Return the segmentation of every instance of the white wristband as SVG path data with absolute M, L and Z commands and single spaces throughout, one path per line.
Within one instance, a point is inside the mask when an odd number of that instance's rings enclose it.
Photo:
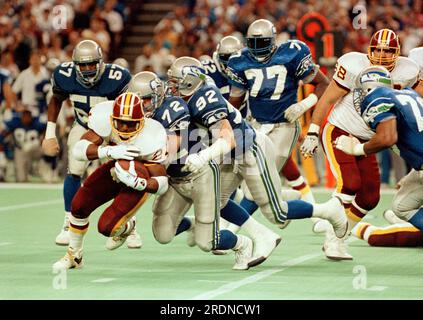
M 308 97 L 300 101 L 300 103 L 306 107 L 304 111 L 306 111 L 308 110 L 316 104 L 318 100 L 318 97 L 313 93 L 311 93 Z
M 48 120 L 46 130 L 45 139 L 49 139 L 56 138 L 56 132 L 55 134 L 56 128 L 56 123 L 49 121 Z
M 229 143 L 223 138 L 218 138 L 212 145 L 205 149 L 199 152 L 199 153 L 207 159 L 207 161 L 217 158 L 231 151 L 231 147 Z
M 92 144 L 91 142 L 85 139 L 81 139 L 83 140 L 78 141 L 73 148 L 72 153 L 73 156 L 76 160 L 81 161 L 88 161 L 87 152 L 88 146 Z
M 164 176 L 153 176 L 155 177 L 150 177 L 158 182 L 158 188 L 155 194 L 160 195 L 164 194 L 167 191 L 168 187 L 168 177 Z
M 97 150 L 99 160 L 100 159 L 109 158 L 108 152 L 110 147 L 111 146 L 103 146 L 105 147 L 99 146 Z
M 315 133 L 319 134 L 320 130 L 320 126 L 317 125 L 313 123 L 311 123 L 308 130 L 308 133 Z
M 366 155 L 366 154 L 364 150 L 364 144 L 358 144 L 354 146 L 353 151 L 354 155 L 359 156 Z

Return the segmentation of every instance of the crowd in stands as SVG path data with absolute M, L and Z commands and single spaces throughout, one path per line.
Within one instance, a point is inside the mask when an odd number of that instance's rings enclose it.
M 5 0 L 0 2 L 0 75 L 2 83 L 9 83 L 16 98 L 14 102 L 0 100 L 2 106 L 0 114 L 0 180 L 24 182 L 30 180 L 30 175 L 41 176 L 42 180 L 49 182 L 58 181 L 66 172 L 66 144 L 62 143 L 62 153 L 59 160 L 41 156 L 40 143 L 45 129 L 47 105 L 47 97 L 50 86 L 50 76 L 55 67 L 62 62 L 71 61 L 73 49 L 78 42 L 84 39 L 95 40 L 102 48 L 105 62 L 117 58 L 117 49 L 122 40 L 122 32 L 129 15 L 128 6 L 121 0 Z M 73 122 L 73 111 L 69 103 L 66 103 L 58 120 L 60 141 L 64 142 L 68 131 Z M 26 157 L 25 164 L 18 160 Z M 16 170 L 9 170 L 12 166 Z

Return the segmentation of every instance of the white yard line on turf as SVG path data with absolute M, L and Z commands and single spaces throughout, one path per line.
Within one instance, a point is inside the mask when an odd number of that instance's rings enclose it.
M 48 184 L 46 183 L 0 183 L 0 189 L 48 189 L 46 190 L 53 189 L 58 189 L 63 188 L 63 183 Z
M 281 267 L 275 268 L 270 269 L 259 272 L 253 275 L 235 282 L 231 282 L 220 287 L 214 290 L 203 293 L 193 297 L 191 300 L 208 300 L 227 293 L 239 288 L 240 287 L 252 283 L 256 282 L 260 280 L 268 277 L 278 272 L 284 271 L 286 269 L 292 266 L 294 266 L 322 255 L 321 252 L 317 253 L 306 255 L 293 259 L 287 261 L 282 264 L 281 263 Z
M 115 280 L 115 278 L 101 278 L 93 280 L 90 282 L 95 283 L 105 283 L 110 282 Z
M 20 205 L 14 205 L 10 206 L 0 207 L 0 212 L 10 211 L 14 210 L 25 209 L 34 207 L 45 206 L 53 204 L 63 203 L 63 199 L 57 199 L 55 200 L 45 201 L 28 203 Z
M 0 246 L 4 246 L 14 244 L 11 242 L 2 242 L 1 241 Z
M 302 263 L 320 256 L 321 258 L 322 252 L 305 255 L 292 259 L 282 263 L 279 267 L 266 270 L 262 271 L 238 281 L 228 283 L 214 290 L 206 292 L 189 299 L 191 300 L 208 300 L 227 293 L 237 289 L 245 285 L 253 283 L 268 277 L 278 272 L 282 272 L 288 268 Z M 345 242 L 350 243 L 355 241 L 359 239 L 357 239 L 351 237 Z

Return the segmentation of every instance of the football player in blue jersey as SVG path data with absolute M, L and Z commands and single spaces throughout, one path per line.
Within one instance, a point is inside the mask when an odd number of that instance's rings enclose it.
M 355 101 L 358 102 L 357 111 L 361 113 L 362 118 L 375 133 L 369 141 L 362 143 L 355 137 L 343 135 L 338 137 L 334 143 L 336 148 L 348 154 L 358 156 L 373 154 L 384 149 L 396 146 L 400 155 L 413 170 L 405 177 L 400 188 L 394 197 L 392 209 L 399 218 L 410 223 L 423 232 L 423 123 L 423 98 L 413 90 L 409 88 L 398 90 L 393 89 L 389 71 L 382 66 L 372 66 L 363 70 L 359 76 L 358 84 L 364 99 L 360 99 L 360 94 Z
M 69 134 L 68 141 L 68 155 L 69 163 L 68 174 L 64 180 L 65 221 L 62 229 L 56 240 L 57 245 L 68 245 L 69 241 L 68 228 L 72 200 L 81 185 L 81 180 L 88 166 L 89 161 L 77 161 L 72 155 L 71 150 L 87 130 L 88 115 L 91 108 L 102 101 L 113 100 L 126 90 L 131 78 L 129 71 L 115 64 L 104 64 L 101 47 L 93 40 L 83 40 L 76 45 L 73 52 L 72 61 L 63 63 L 54 70 L 52 78 L 52 86 L 53 95 L 48 104 L 48 120 L 45 139 L 42 144 L 43 151 L 46 155 L 53 156 L 59 152 L 59 145 L 55 134 L 57 118 L 63 101 L 69 98 L 74 108 L 75 116 L 75 122 Z M 134 230 L 133 239 L 137 236 Z M 132 241 L 128 237 L 128 244 Z M 139 243 L 134 247 L 139 247 Z
M 4 121 L 12 119 L 12 113 L 11 111 L 16 104 L 16 97 L 12 90 L 11 83 L 12 83 L 12 79 L 8 70 L 0 68 L 0 109 L 4 102 L 5 110 L 3 116 Z M 5 150 L 7 149 L 6 145 L 0 142 L 0 181 L 4 181 L 6 171 L 7 161 Z
M 248 213 L 235 203 L 231 202 L 220 212 L 220 187 L 219 166 L 212 160 L 197 172 L 191 172 L 184 170 L 185 162 L 188 155 L 199 150 L 203 135 L 192 121 L 190 111 L 185 100 L 177 96 L 165 95 L 165 85 L 153 72 L 143 71 L 133 77 L 128 90 L 137 93 L 143 100 L 144 111 L 146 115 L 160 122 L 168 131 L 168 149 L 170 162 L 167 171 L 169 178 L 169 188 L 165 194 L 156 197 L 153 207 L 153 232 L 156 240 L 162 243 L 169 243 L 174 236 L 188 230 L 188 245 L 193 246 L 197 244 L 203 251 L 234 249 L 236 258 L 236 262 L 233 268 L 237 270 L 244 270 L 249 268 L 249 262 L 252 258 L 253 244 L 251 239 L 242 235 L 236 235 L 227 230 L 219 230 L 218 220 L 220 213 L 229 221 L 236 223 L 242 221 L 242 229 L 253 238 L 255 250 L 267 256 L 273 251 L 279 236 L 250 217 Z M 184 217 L 192 204 L 194 208 L 195 220 Z M 192 59 L 187 57 L 182 60 Z
M 234 54 L 240 51 L 243 47 L 242 43 L 234 36 L 226 36 L 220 40 L 213 54 L 212 60 L 211 58 L 201 61 L 206 75 L 210 76 L 214 81 L 216 85 L 219 89 L 225 99 L 229 100 L 230 89 L 230 85 L 228 76 L 226 72 L 227 67 L 229 58 Z M 249 99 L 245 99 L 241 105 L 239 109 L 243 118 L 246 118 L 248 113 L 247 100 Z
M 319 66 L 313 62 L 310 51 L 306 44 L 297 40 L 290 40 L 278 46 L 275 44 L 276 30 L 274 26 L 269 20 L 261 19 L 252 22 L 247 31 L 246 43 L 247 47 L 230 57 L 227 70 L 230 79 L 231 89 L 229 102 L 238 109 L 248 92 L 249 109 L 253 118 L 253 127 L 268 136 L 274 145 L 276 164 L 276 168 L 280 171 L 289 157 L 297 142 L 300 132 L 300 126 L 297 119 L 301 114 L 314 105 L 329 83 L 325 75 L 319 70 Z M 297 93 L 300 81 L 304 83 L 313 83 L 316 87 L 316 91 L 298 103 L 297 99 Z M 246 196 L 240 204 L 252 214 L 257 208 L 257 204 L 252 201 L 252 196 L 249 191 L 244 189 Z
M 23 110 L 22 112 L 14 113 L 13 117 L 8 121 L 5 121 L 3 130 L 0 134 L 0 145 L 3 145 L 4 138 L 9 135 L 12 135 L 14 147 L 13 151 L 15 168 L 16 182 L 27 182 L 32 162 L 35 160 L 39 160 L 41 155 L 39 147 L 40 147 L 40 137 L 44 132 L 46 126 L 45 122 L 40 122 L 39 117 L 33 117 L 31 111 L 27 110 Z
M 300 200 L 296 200 L 287 202 L 282 200 L 282 188 L 275 160 L 274 147 L 269 137 L 253 129 L 242 117 L 239 111 L 224 99 L 219 90 L 212 82 L 208 81 L 202 70 L 202 65 L 198 60 L 188 57 L 180 57 L 172 64 L 168 72 L 171 91 L 175 95 L 180 95 L 187 103 L 192 123 L 201 128 L 207 128 L 211 135 L 211 141 L 207 143 L 207 147 L 196 153 L 191 153 L 187 156 L 183 170 L 196 174 L 212 160 L 220 161 L 221 187 L 221 207 L 225 207 L 231 194 L 240 184 L 244 180 L 265 217 L 271 222 L 277 225 L 285 224 L 286 219 L 300 219 L 312 217 L 318 217 L 329 220 L 332 224 L 338 237 L 343 237 L 347 229 L 347 220 L 340 202 L 331 200 L 323 204 L 311 204 Z M 268 257 L 255 253 L 255 261 L 248 263 L 250 267 L 263 262 Z

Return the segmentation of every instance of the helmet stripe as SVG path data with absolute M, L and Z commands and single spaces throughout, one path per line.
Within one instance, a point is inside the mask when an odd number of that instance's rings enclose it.
M 377 43 L 380 43 L 382 39 L 382 37 L 384 30 L 380 30 L 379 32 L 378 30 L 378 36 Z
M 130 115 L 129 111 L 130 107 L 131 94 L 129 93 L 125 95 L 125 99 L 123 112 L 122 115 Z
M 121 95 L 120 98 L 120 110 L 119 115 L 122 115 L 123 114 L 124 106 L 124 95 Z
M 388 34 L 388 29 L 383 29 L 382 38 L 381 40 L 384 42 L 386 42 Z
M 133 113 L 135 96 L 134 94 L 130 94 L 131 96 L 130 107 L 129 111 L 129 115 L 133 116 Z

